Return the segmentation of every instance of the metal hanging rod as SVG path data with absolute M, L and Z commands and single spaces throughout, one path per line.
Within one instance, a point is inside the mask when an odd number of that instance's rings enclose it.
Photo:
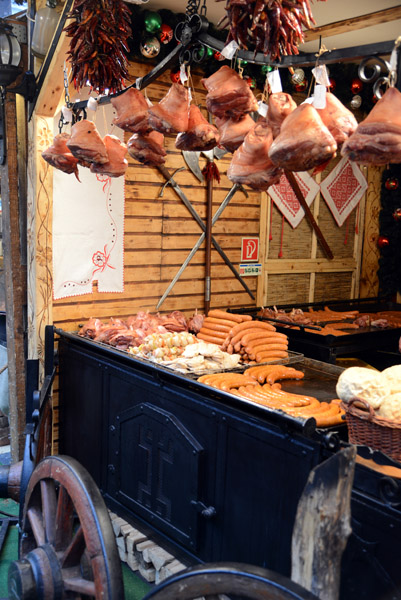
M 328 52 L 321 56 L 319 62 L 322 64 L 360 60 L 368 56 L 377 57 L 391 54 L 394 47 L 394 41 L 383 42 L 335 50 Z M 268 64 L 274 67 L 282 68 L 308 66 L 314 66 L 316 63 L 316 53 L 305 53 L 297 55 L 283 57 L 281 61 L 272 63 L 261 53 L 255 54 L 252 52 L 239 50 L 236 56 L 237 58 L 256 64 Z M 143 89 L 155 80 L 168 69 L 171 64 L 175 62 L 186 45 L 178 45 L 168 56 L 146 75 L 120 92 L 112 95 L 102 96 L 98 99 L 99 104 L 109 104 L 112 98 L 120 95 L 132 87 L 139 89 Z M 216 51 L 221 51 L 224 46 L 224 42 L 218 40 L 207 34 L 200 34 L 196 40 Z M 82 109 L 86 108 L 88 100 L 76 102 L 74 105 L 77 109 Z
M 206 17 L 195 13 L 177 25 L 175 35 L 179 43 L 170 53 L 145 76 L 137 79 L 133 84 L 114 94 L 95 98 L 100 105 L 111 103 L 111 98 L 119 96 L 131 88 L 143 89 L 154 81 L 169 68 L 178 61 L 183 63 L 193 47 L 206 46 L 221 53 L 226 43 L 217 39 L 207 33 L 209 23 Z M 328 52 L 320 57 L 319 62 L 323 64 L 361 60 L 369 56 L 378 57 L 391 54 L 394 47 L 394 41 L 382 42 L 334 50 Z M 241 59 L 254 64 L 267 65 L 279 68 L 315 66 L 316 62 L 316 53 L 301 53 L 297 55 L 285 56 L 279 61 L 271 62 L 268 56 L 250 51 L 239 50 L 236 55 L 236 59 Z M 31 118 L 41 88 L 45 81 L 50 65 L 53 53 L 56 49 L 68 14 L 74 0 L 66 0 L 53 40 L 38 77 L 36 94 L 30 105 L 30 111 L 29 118 Z M 88 100 L 74 102 L 73 110 L 78 111 L 87 108 Z M 398 76 L 398 88 L 401 82 Z

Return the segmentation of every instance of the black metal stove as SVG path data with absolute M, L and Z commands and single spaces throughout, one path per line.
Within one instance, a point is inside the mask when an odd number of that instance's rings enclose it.
M 290 575 L 291 537 L 298 502 L 311 469 L 346 444 L 344 430 L 316 430 L 314 419 L 300 421 L 199 383 L 193 379 L 119 351 L 56 329 L 58 336 L 60 407 L 60 452 L 73 456 L 87 468 L 101 489 L 108 506 L 128 521 L 137 522 L 157 536 L 178 555 L 194 563 L 217 561 L 245 562 L 266 567 L 285 575 Z M 352 535 L 345 551 L 341 576 L 341 600 L 357 600 L 401 599 L 401 573 L 396 549 L 401 539 L 401 479 L 387 477 L 357 463 L 352 499 Z M 334 385 L 341 368 L 328 364 L 326 379 L 321 390 L 332 396 L 329 387 Z M 387 465 L 401 467 L 380 453 L 375 453 L 376 460 Z

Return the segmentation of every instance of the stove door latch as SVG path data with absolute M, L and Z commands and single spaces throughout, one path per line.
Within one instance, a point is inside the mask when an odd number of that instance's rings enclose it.
M 192 500 L 191 505 L 195 507 L 198 512 L 206 519 L 210 519 L 214 517 L 216 515 L 216 511 L 215 507 L 211 506 L 206 506 L 203 502 L 199 501 Z

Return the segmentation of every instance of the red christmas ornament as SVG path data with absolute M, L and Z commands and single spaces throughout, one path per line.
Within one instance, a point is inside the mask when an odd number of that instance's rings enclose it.
M 372 103 L 375 104 L 377 103 L 378 99 L 379 98 L 375 95 L 373 95 L 372 99 Z
M 308 83 L 306 79 L 303 80 L 303 81 L 298 84 L 295 85 L 295 89 L 297 92 L 301 92 L 306 90 L 308 85 Z
M 171 71 L 170 74 L 171 81 L 174 83 L 179 83 L 181 82 L 180 71 L 174 72 Z
M 226 60 L 225 59 L 225 58 L 220 52 L 216 51 L 213 55 L 215 60 L 220 61 Z
M 329 78 L 329 88 L 332 93 L 334 91 L 336 87 L 336 83 L 335 79 L 331 78 Z
M 400 222 L 401 220 L 401 208 L 397 208 L 393 213 L 393 215 L 392 215 L 395 221 Z
M 351 83 L 351 90 L 353 94 L 359 94 L 362 89 L 363 85 L 362 81 L 360 79 L 356 78 L 354 78 Z
M 389 246 L 390 244 L 390 242 L 388 238 L 384 236 L 379 236 L 377 243 L 377 244 L 379 248 L 384 248 Z
M 172 40 L 173 36 L 173 30 L 170 26 L 166 24 L 162 24 L 160 28 L 160 40 L 163 44 L 167 44 L 168 43 Z
M 250 88 L 253 89 L 256 87 L 256 80 L 254 78 L 247 76 L 249 77 L 245 77 L 245 80 Z
M 385 188 L 390 191 L 396 190 L 398 187 L 398 179 L 396 178 L 388 178 L 385 182 Z

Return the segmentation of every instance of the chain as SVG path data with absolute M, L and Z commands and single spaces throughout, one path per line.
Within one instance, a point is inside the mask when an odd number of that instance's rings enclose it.
M 66 107 L 70 109 L 73 105 L 70 98 L 69 93 L 69 85 L 66 65 L 64 62 L 64 70 L 63 68 L 64 75 L 64 79 L 65 99 L 65 103 Z M 60 118 L 58 124 L 59 133 L 61 134 L 64 125 L 69 124 L 67 123 L 69 122 L 64 119 L 63 111 L 61 111 Z
M 203 0 L 201 5 L 200 8 L 199 14 L 206 17 L 207 10 L 206 1 L 207 0 Z M 198 0 L 200 1 L 202 0 Z
M 69 85 L 66 65 L 64 62 L 64 79 L 65 97 L 65 101 L 67 108 L 71 108 L 72 106 L 71 100 L 69 94 Z
M 188 21 L 190 17 L 198 12 L 198 5 L 200 0 L 188 0 L 188 1 L 185 14 L 186 14 Z

